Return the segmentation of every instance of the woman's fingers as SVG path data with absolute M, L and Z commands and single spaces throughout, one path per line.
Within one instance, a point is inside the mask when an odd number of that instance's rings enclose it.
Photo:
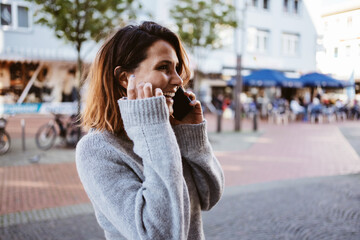
M 138 83 L 136 89 L 137 87 L 137 98 L 140 99 L 144 99 L 145 97 L 144 91 L 144 87 L 145 83 L 144 82 L 140 82 Z
M 152 88 L 152 84 L 148 82 L 149 83 L 145 83 L 144 88 L 144 94 L 145 98 L 148 98 L 153 97 Z
M 127 93 L 128 100 L 129 99 L 136 99 L 136 90 L 135 75 L 131 75 L 128 80 Z
M 184 93 L 190 98 L 191 102 L 192 101 L 196 100 L 196 97 L 194 93 L 190 91 L 188 91 Z
M 163 95 L 163 93 L 161 89 L 160 88 L 156 88 L 155 92 L 155 96 L 158 97 Z

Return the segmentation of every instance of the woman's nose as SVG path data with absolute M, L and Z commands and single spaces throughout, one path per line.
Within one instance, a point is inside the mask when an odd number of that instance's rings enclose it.
M 174 73 L 171 78 L 171 84 L 178 86 L 182 86 L 183 82 L 182 78 L 179 76 L 177 72 L 174 72 Z

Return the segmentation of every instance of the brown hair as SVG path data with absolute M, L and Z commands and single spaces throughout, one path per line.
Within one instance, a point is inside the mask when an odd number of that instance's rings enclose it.
M 179 62 L 178 73 L 186 84 L 189 81 L 190 75 L 187 56 L 178 37 L 170 30 L 153 22 L 144 22 L 140 25 L 130 25 L 120 29 L 111 37 L 105 42 L 97 54 L 96 58 L 91 67 L 88 78 L 89 84 L 85 109 L 82 115 L 82 122 L 85 129 L 94 128 L 101 131 L 107 130 L 118 135 L 123 130 L 123 126 L 117 100 L 127 95 L 126 89 L 120 85 L 119 78 L 126 77 L 124 73 L 134 71 L 147 56 L 147 51 L 157 40 L 164 40 L 171 44 L 175 50 Z M 120 65 L 119 71 L 114 74 L 114 69 Z

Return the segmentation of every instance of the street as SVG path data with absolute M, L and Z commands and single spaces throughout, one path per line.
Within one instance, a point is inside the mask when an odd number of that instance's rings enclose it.
M 313 124 L 306 122 L 294 122 L 287 125 L 278 125 L 259 122 L 259 132 L 251 132 L 251 122 L 247 120 L 243 121 L 243 129 L 241 133 L 232 132 L 233 120 L 223 119 L 223 133 L 216 133 L 216 116 L 207 115 L 209 138 L 215 152 L 225 172 L 226 188 L 222 199 L 211 211 L 203 213 L 205 235 L 207 239 L 249 239 L 253 240 L 294 239 L 338 239 L 351 240 L 360 239 L 360 191 L 358 187 L 360 180 L 360 123 L 355 121 L 348 121 L 335 123 Z M 21 116 L 9 121 L 9 131 L 13 139 L 13 144 L 9 153 L 0 157 L 0 239 L 12 240 L 17 239 L 68 239 L 81 240 L 104 239 L 102 231 L 96 222 L 92 208 L 77 176 L 74 161 L 74 149 L 65 149 L 59 145 L 48 151 L 37 150 L 33 138 L 37 128 L 42 124 L 48 122 L 47 118 L 27 120 L 26 151 L 22 152 L 21 131 L 19 125 Z M 39 163 L 30 163 L 34 156 L 39 156 Z

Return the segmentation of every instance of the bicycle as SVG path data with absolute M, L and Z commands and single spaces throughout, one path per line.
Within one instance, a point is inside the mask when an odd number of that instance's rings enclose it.
M 77 143 L 80 139 L 82 135 L 81 127 L 79 125 L 79 121 L 75 115 L 71 115 L 69 118 L 67 115 L 57 114 L 52 113 L 55 118 L 51 120 L 46 124 L 40 127 L 37 132 L 35 137 L 37 148 L 44 150 L 48 150 L 53 147 L 58 135 L 62 140 L 62 142 L 66 144 L 67 147 L 75 147 Z M 62 120 L 66 117 L 66 121 Z
M 7 123 L 7 119 L 4 117 L 0 117 L 0 155 L 2 155 L 6 153 L 10 149 L 11 143 L 11 139 L 9 133 L 5 130 Z

